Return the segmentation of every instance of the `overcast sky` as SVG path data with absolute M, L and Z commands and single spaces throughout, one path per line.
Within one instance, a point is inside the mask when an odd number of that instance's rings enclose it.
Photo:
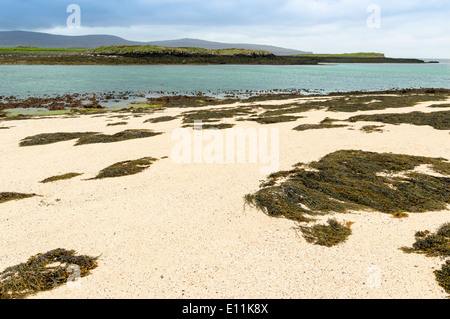
M 71 35 L 96 34 L 107 34 L 116 35 L 130 40 L 145 41 L 192 38 L 223 42 L 266 44 L 321 53 L 364 52 L 382 52 L 392 57 L 450 58 L 450 0 L 267 0 L 88 0 L 0 0 L 0 30 L 26 30 Z M 77 4 L 81 10 L 81 28 L 69 28 L 66 21 L 71 14 L 66 11 L 69 4 Z

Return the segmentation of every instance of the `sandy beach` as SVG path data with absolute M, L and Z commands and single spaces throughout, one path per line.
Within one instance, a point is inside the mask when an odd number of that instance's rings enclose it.
M 443 299 L 448 295 L 436 281 L 433 272 L 441 267 L 443 259 L 405 253 L 398 248 L 413 245 L 416 231 L 427 230 L 434 231 L 449 220 L 450 209 L 435 212 L 411 213 L 408 218 L 396 219 L 386 213 L 363 211 L 333 215 L 337 220 L 353 222 L 351 236 L 342 244 L 330 248 L 309 244 L 295 228 L 296 223 L 290 220 L 268 216 L 256 208 L 245 205 L 244 195 L 258 191 L 260 183 L 268 176 L 261 171 L 264 163 L 178 163 L 173 157 L 173 150 L 177 143 L 172 133 L 182 126 L 181 119 L 158 123 L 143 123 L 148 119 L 164 116 L 175 116 L 196 108 L 169 108 L 138 117 L 125 113 L 127 125 L 106 126 L 124 119 L 113 118 L 114 113 L 95 115 L 61 116 L 0 122 L 9 129 L 0 130 L 1 192 L 35 193 L 40 196 L 0 204 L 0 270 L 24 262 L 31 256 L 58 248 L 73 249 L 82 255 L 99 256 L 97 268 L 88 276 L 82 278 L 78 287 L 64 286 L 29 297 L 46 299 L 51 298 L 188 298 L 274 298 L 313 299 L 356 298 L 407 299 L 426 298 Z M 396 125 L 364 122 L 346 123 L 349 127 L 300 131 L 292 129 L 301 124 L 316 124 L 328 117 L 339 120 L 362 114 L 406 113 L 415 111 L 434 112 L 444 110 L 428 106 L 445 103 L 433 101 L 410 107 L 371 111 L 343 112 L 312 110 L 298 114 L 303 117 L 291 122 L 262 125 L 252 121 L 225 119 L 220 122 L 236 124 L 234 128 L 278 129 L 279 135 L 279 165 L 276 171 L 289 170 L 297 163 L 317 161 L 326 155 L 339 150 L 358 150 L 450 159 L 449 131 L 408 124 Z M 21 139 L 41 133 L 72 132 L 95 132 L 113 134 L 126 129 L 149 129 L 162 134 L 153 137 L 109 143 L 74 146 L 75 140 L 45 145 L 18 147 Z M 101 169 L 118 162 L 143 158 L 149 156 L 158 160 L 140 174 L 90 181 Z M 72 179 L 43 184 L 44 178 L 76 171 L 83 174 Z M 365 133 L 359 129 L 368 124 L 383 125 L 383 133 Z M 279 100 L 252 103 L 273 105 L 303 102 L 300 98 L 293 100 Z M 318 217 L 323 223 L 331 216 Z M 203 108 L 225 108 L 221 105 Z M 191 127 L 186 131 L 195 134 Z

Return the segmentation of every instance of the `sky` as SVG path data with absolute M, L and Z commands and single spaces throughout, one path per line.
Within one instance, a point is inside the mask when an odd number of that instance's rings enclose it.
M 440 58 L 450 58 L 450 0 L 260 0 L 71 0 L 0 0 L 0 30 L 26 30 L 68 35 L 107 34 L 119 36 L 129 40 L 140 41 L 152 41 L 185 38 L 194 38 L 219 42 L 265 44 L 321 53 L 370 52 L 382 52 L 391 57 Z M 67 10 L 71 4 L 76 5 L 77 10 Z

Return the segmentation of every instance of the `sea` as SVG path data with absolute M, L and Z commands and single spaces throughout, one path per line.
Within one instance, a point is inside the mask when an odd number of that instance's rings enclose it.
M 212 95 L 224 95 L 228 92 L 268 92 L 272 90 L 285 91 L 299 91 L 305 94 L 356 91 L 371 91 L 412 88 L 450 88 L 450 60 L 425 59 L 425 61 L 437 60 L 441 63 L 411 64 L 332 64 L 288 66 L 262 65 L 180 65 L 110 66 L 96 65 L 92 66 L 46 65 L 0 65 L 0 96 L 14 96 L 19 98 L 64 95 L 62 94 L 86 93 L 128 92 L 150 94 L 178 93 L 183 94 L 202 93 Z

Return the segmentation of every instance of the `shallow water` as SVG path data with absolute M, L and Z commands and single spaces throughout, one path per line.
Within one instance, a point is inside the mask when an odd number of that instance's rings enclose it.
M 187 93 L 198 91 L 213 94 L 219 94 L 231 90 L 235 91 L 294 90 L 308 90 L 325 93 L 339 91 L 363 90 L 368 91 L 402 88 L 412 88 L 429 87 L 450 88 L 450 60 L 444 60 L 439 64 L 331 64 L 316 66 L 275 66 L 235 65 L 167 65 L 132 66 L 83 66 L 7 65 L 0 65 L 0 95 L 8 96 L 13 95 L 19 97 L 66 94 L 67 93 L 99 93 L 115 91 L 148 92 L 161 91 Z

